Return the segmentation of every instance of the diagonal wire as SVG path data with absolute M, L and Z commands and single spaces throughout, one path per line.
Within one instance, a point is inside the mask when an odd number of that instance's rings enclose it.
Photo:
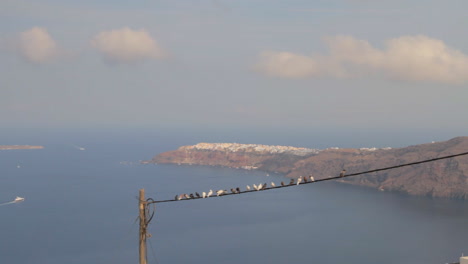
M 452 158 L 460 156 L 468 155 L 468 152 L 464 152 L 462 153 L 456 154 L 430 159 L 423 160 L 415 162 L 408 163 L 387 167 L 371 170 L 339 176 L 319 179 L 312 181 L 291 184 L 272 187 L 263 188 L 258 190 L 249 190 L 233 193 L 226 193 L 219 196 L 214 195 L 209 197 L 201 198 L 203 197 L 193 197 L 195 198 L 176 200 L 178 199 L 164 200 L 153 200 L 147 203 L 148 204 L 156 203 L 175 202 L 179 202 L 191 200 L 211 198 L 222 197 L 229 195 L 235 195 L 268 190 L 282 188 L 295 186 L 319 182 L 340 179 L 350 177 L 358 176 L 359 175 L 382 171 L 390 170 L 403 167 L 416 165 L 419 164 L 432 162 L 440 160 Z

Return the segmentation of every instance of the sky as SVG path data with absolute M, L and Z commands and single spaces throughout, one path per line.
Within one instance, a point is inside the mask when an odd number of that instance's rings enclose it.
M 466 136 L 468 105 L 468 37 L 466 33 L 468 2 L 464 0 L 433 1 L 429 0 L 329 0 L 325 1 L 229 0 L 138 0 L 134 1 L 2 0 L 0 6 L 0 116 L 2 126 L 19 129 L 101 127 L 175 128 L 179 127 L 208 128 L 234 128 L 242 132 L 251 129 L 282 129 L 286 131 L 373 131 L 377 133 L 385 131 L 421 133 L 445 139 L 456 136 Z

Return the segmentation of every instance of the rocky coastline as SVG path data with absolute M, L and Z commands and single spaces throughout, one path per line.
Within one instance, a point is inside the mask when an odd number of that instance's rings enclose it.
M 468 137 L 458 137 L 447 141 L 430 143 L 400 148 L 368 148 L 350 149 L 330 148 L 321 150 L 317 149 L 282 146 L 272 146 L 252 144 L 224 143 L 201 143 L 191 146 L 183 146 L 175 150 L 162 153 L 155 156 L 152 160 L 143 162 L 148 163 L 219 166 L 243 169 L 255 169 L 273 173 L 280 173 L 292 178 L 311 175 L 318 179 L 333 177 L 338 175 L 342 169 L 346 169 L 348 173 L 355 173 L 449 155 L 457 154 L 468 151 Z M 418 165 L 353 177 L 341 181 L 345 183 L 377 188 L 382 191 L 395 191 L 413 195 L 448 198 L 468 199 L 468 155 Z
M 0 150 L 15 150 L 32 149 L 42 149 L 45 147 L 41 146 L 23 145 L 0 145 Z

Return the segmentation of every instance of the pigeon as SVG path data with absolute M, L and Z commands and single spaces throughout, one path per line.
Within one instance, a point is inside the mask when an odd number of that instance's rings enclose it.
M 297 180 L 297 185 L 299 185 L 302 181 L 302 177 L 299 177 Z
M 202 198 L 206 198 L 206 194 L 207 196 L 206 192 L 202 192 Z
M 247 184 L 246 188 L 249 192 L 251 189 L 252 188 L 248 185 Z
M 189 195 L 185 194 L 183 194 L 185 198 L 186 199 L 190 199 Z
M 240 193 L 241 191 L 239 187 L 236 188 L 236 193 Z
M 216 192 L 217 196 L 223 195 L 225 192 L 225 190 L 219 190 Z
M 308 182 L 308 178 L 305 176 L 303 176 L 303 180 L 305 183 Z
M 180 200 L 181 199 L 179 195 L 176 195 L 174 200 Z
M 190 195 L 189 195 L 191 199 L 194 199 L 195 198 L 192 192 Z
M 285 184 L 282 180 L 281 182 L 281 186 L 285 186 Z
M 207 195 L 207 197 L 209 197 L 213 194 L 213 190 L 210 189 L 210 190 Z
M 235 194 L 236 193 L 235 189 L 231 188 L 230 191 L 231 189 L 231 193 Z
M 316 180 L 314 178 L 311 174 L 309 177 L 310 181 L 312 181 L 312 182 Z
M 346 171 L 347 170 L 343 169 L 340 174 L 340 177 L 344 177 L 346 173 Z
M 200 198 L 201 197 L 199 193 L 197 191 L 195 194 L 197 198 Z
M 291 179 L 289 185 L 293 185 L 294 183 L 294 179 Z
M 258 191 L 259 188 L 258 188 L 256 184 L 253 184 L 253 188 Z
M 276 186 L 274 182 L 271 182 L 271 186 L 273 187 L 277 187 Z

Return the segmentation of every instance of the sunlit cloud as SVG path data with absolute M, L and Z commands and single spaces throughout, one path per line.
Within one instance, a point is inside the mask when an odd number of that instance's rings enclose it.
M 125 28 L 108 31 L 104 31 L 96 35 L 91 42 L 92 46 L 103 54 L 105 61 L 117 63 L 132 63 L 149 59 L 159 59 L 165 57 L 167 54 L 157 43 L 155 39 L 151 37 L 149 33 L 145 30 L 133 30 L 127 27 L 123 27 Z
M 46 63 L 51 61 L 57 58 L 59 54 L 59 49 L 56 43 L 45 28 L 37 27 L 33 27 L 32 29 L 20 33 L 16 41 L 17 45 L 17 50 L 22 57 L 28 61 L 34 63 Z
M 451 83 L 463 83 L 468 81 L 468 56 L 459 51 L 449 47 L 442 41 L 420 35 L 415 36 L 404 36 L 386 41 L 383 49 L 374 48 L 367 40 L 360 40 L 350 36 L 337 36 L 325 38 L 325 42 L 329 50 L 329 54 L 316 54 L 308 56 L 289 52 L 281 52 L 269 51 L 260 53 L 255 69 L 267 75 L 285 78 L 312 78 L 317 77 L 350 78 L 369 76 L 382 76 L 389 79 L 409 81 L 417 81 Z

